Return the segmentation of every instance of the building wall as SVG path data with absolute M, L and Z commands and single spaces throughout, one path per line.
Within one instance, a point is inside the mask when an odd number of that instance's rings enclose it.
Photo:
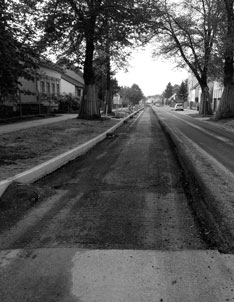
M 23 78 L 20 79 L 21 85 L 22 83 L 21 89 L 23 89 L 27 91 L 29 91 L 34 94 L 24 94 L 23 91 L 20 95 L 22 104 L 23 103 L 36 103 L 37 101 L 37 86 L 36 88 L 37 82 L 35 81 L 29 81 Z
M 188 102 L 189 108 L 193 109 L 197 109 L 197 107 L 199 103 L 199 95 L 198 82 L 195 76 L 191 73 L 189 73 L 187 85 L 188 85 Z
M 63 79 L 61 79 L 61 94 L 70 94 L 71 92 L 72 96 L 75 96 L 75 86 L 72 84 Z
M 59 71 L 53 70 L 49 68 L 43 66 L 41 67 L 40 68 L 40 73 L 41 75 L 39 80 L 38 81 L 38 85 L 37 87 L 39 94 L 45 94 L 49 96 L 54 95 L 59 95 L 61 91 L 60 90 L 61 74 Z
M 71 94 L 74 96 L 81 98 L 83 94 L 84 81 L 81 72 L 76 73 L 69 70 L 64 73 L 62 69 L 51 63 L 44 62 L 40 67 L 39 72 L 39 79 L 32 81 L 27 80 L 23 78 L 19 79 L 22 85 L 20 89 L 31 92 L 30 94 L 20 93 L 20 101 L 17 99 L 10 99 L 3 104 L 13 109 L 15 112 L 19 111 L 23 114 L 37 114 L 38 112 L 51 111 L 57 110 L 59 105 L 59 98 L 61 94 Z M 62 78 L 66 75 L 65 79 Z
M 215 112 L 217 109 L 219 105 L 220 99 L 221 99 L 224 88 L 222 83 L 215 81 L 214 82 L 213 88 L 212 105 L 212 110 Z

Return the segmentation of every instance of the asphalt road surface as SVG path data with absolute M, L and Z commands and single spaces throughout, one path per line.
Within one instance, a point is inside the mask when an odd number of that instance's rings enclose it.
M 0 245 L 2 250 L 0 254 L 0 301 L 80 301 L 84 302 L 159 301 L 200 301 L 230 301 L 234 299 L 233 288 L 233 262 L 231 256 L 222 256 L 216 251 L 211 251 L 208 246 L 188 204 L 187 196 L 184 190 L 184 175 L 173 153 L 172 149 L 151 108 L 147 107 L 144 112 L 128 122 L 111 136 L 85 155 L 38 182 L 39 186 L 49 186 L 55 190 L 55 194 L 44 201 L 34 209 L 13 229 L 0 234 Z
M 220 126 L 216 126 L 215 124 L 208 121 L 202 121 L 197 118 L 194 118 L 190 116 L 178 111 L 166 110 L 157 107 L 156 111 L 166 122 L 171 124 L 175 128 L 182 132 L 184 136 L 188 138 L 194 143 L 200 147 L 206 154 L 208 156 L 214 159 L 222 165 L 226 169 L 232 173 L 234 173 L 234 154 L 233 150 L 234 146 L 234 136 L 233 131 L 228 130 Z

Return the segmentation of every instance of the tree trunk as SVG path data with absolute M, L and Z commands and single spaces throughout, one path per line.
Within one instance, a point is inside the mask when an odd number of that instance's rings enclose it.
M 224 60 L 225 58 L 224 67 L 224 90 L 220 101 L 219 106 L 215 115 L 215 120 L 227 117 L 233 117 L 234 115 L 234 72 L 233 64 L 234 62 L 233 56 L 234 46 L 234 19 L 233 0 L 225 0 L 227 19 L 228 24 L 225 45 L 225 49 Z
M 100 109 L 95 82 L 95 76 L 93 68 L 94 43 L 95 20 L 94 16 L 86 25 L 86 47 L 84 67 L 84 77 L 85 87 L 80 110 L 78 117 L 80 119 L 101 119 Z
M 78 117 L 80 119 L 88 119 L 90 120 L 99 119 L 101 118 L 99 102 L 98 100 L 97 93 L 96 85 L 94 84 L 90 85 L 86 85 L 85 88 L 83 97 L 80 110 Z
M 224 87 L 224 90 L 221 98 L 220 103 L 215 115 L 214 119 L 217 120 L 222 118 L 233 117 L 234 117 L 234 85 L 228 85 Z
M 206 86 L 201 86 L 202 92 L 201 96 L 201 100 L 199 108 L 199 114 L 204 115 L 211 115 L 212 113 L 210 101 L 209 92 L 209 88 L 205 85 Z
M 112 98 L 111 87 L 111 83 L 110 66 L 110 57 L 111 56 L 107 55 L 107 88 L 106 99 L 106 103 L 108 107 L 108 114 L 112 114 Z

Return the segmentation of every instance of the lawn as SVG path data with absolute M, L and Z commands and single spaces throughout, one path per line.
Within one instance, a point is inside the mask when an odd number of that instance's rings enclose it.
M 63 121 L 47 125 L 0 135 L 0 181 L 8 178 L 25 171 L 52 158 L 80 145 L 102 133 L 110 128 L 119 121 L 115 119 L 107 119 L 99 121 L 90 121 L 75 119 Z

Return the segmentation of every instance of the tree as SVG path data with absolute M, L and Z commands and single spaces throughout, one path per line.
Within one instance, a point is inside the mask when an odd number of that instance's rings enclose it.
M 181 101 L 186 102 L 188 97 L 188 94 L 187 81 L 182 81 L 178 91 L 177 94 L 178 97 Z
M 169 98 L 173 95 L 173 87 L 171 83 L 169 82 L 166 87 L 165 91 L 163 93 L 164 98 L 168 99 Z
M 113 95 L 118 92 L 120 88 L 117 81 L 114 77 L 114 72 L 112 72 L 109 68 L 109 72 L 108 73 L 109 64 L 106 64 L 106 57 L 104 56 L 98 56 L 94 61 L 94 69 L 96 81 L 96 84 L 98 92 L 98 96 L 99 100 L 101 100 L 103 104 L 108 104 L 108 113 L 112 113 L 112 95 Z M 109 92 L 111 99 L 111 103 L 107 98 L 107 92 L 109 88 Z
M 162 10 L 164 13 L 162 17 L 162 25 L 160 35 L 156 39 L 161 41 L 159 53 L 170 57 L 172 56 L 178 58 L 178 66 L 183 67 L 188 66 L 196 78 L 202 90 L 201 103 L 199 110 L 200 114 L 211 114 L 211 108 L 209 100 L 209 89 L 207 83 L 208 83 L 209 71 L 212 62 L 213 50 L 213 46 L 215 42 L 220 16 L 222 11 L 220 2 L 215 0 L 190 0 L 180 1 L 180 3 L 169 5 L 167 0 L 162 2 Z
M 233 9 L 234 1 L 232 0 L 224 0 L 225 7 L 226 31 L 224 42 L 224 89 L 220 103 L 214 119 L 219 119 L 225 117 L 234 117 L 234 69 L 233 65 L 234 61 L 233 57 L 234 49 L 234 7 Z
M 108 61 L 110 57 L 109 53 L 113 41 L 119 41 L 118 46 L 122 46 L 134 39 L 136 35 L 141 33 L 147 29 L 144 25 L 148 22 L 149 16 L 147 4 L 150 0 L 134 0 L 128 1 L 118 0 L 93 0 L 89 1 L 65 0 L 52 0 L 45 3 L 43 19 L 47 18 L 45 23 L 42 19 L 41 28 L 45 27 L 45 35 L 42 43 L 48 46 L 53 45 L 54 49 L 60 50 L 62 56 L 66 56 L 71 62 L 75 62 L 83 65 L 85 86 L 84 98 L 82 101 L 81 109 L 79 117 L 91 119 L 96 118 L 100 118 L 100 113 L 95 84 L 95 75 L 93 66 L 93 62 L 97 51 L 97 47 L 105 37 L 105 45 Z M 107 47 L 107 43 L 111 44 Z
M 145 97 L 141 89 L 137 84 L 134 84 L 130 87 L 122 87 L 120 91 L 120 95 L 122 96 L 123 102 L 126 105 L 134 105 L 139 104 L 140 100 L 144 99 Z
M 30 1 L 26 2 L 16 3 L 6 0 L 0 2 L 0 81 L 0 98 L 1 104 L 9 98 L 17 100 L 17 96 L 20 90 L 20 78 L 25 78 L 30 80 L 34 80 L 38 64 L 38 59 L 35 44 L 33 28 L 29 26 L 26 16 L 30 13 L 31 5 Z

